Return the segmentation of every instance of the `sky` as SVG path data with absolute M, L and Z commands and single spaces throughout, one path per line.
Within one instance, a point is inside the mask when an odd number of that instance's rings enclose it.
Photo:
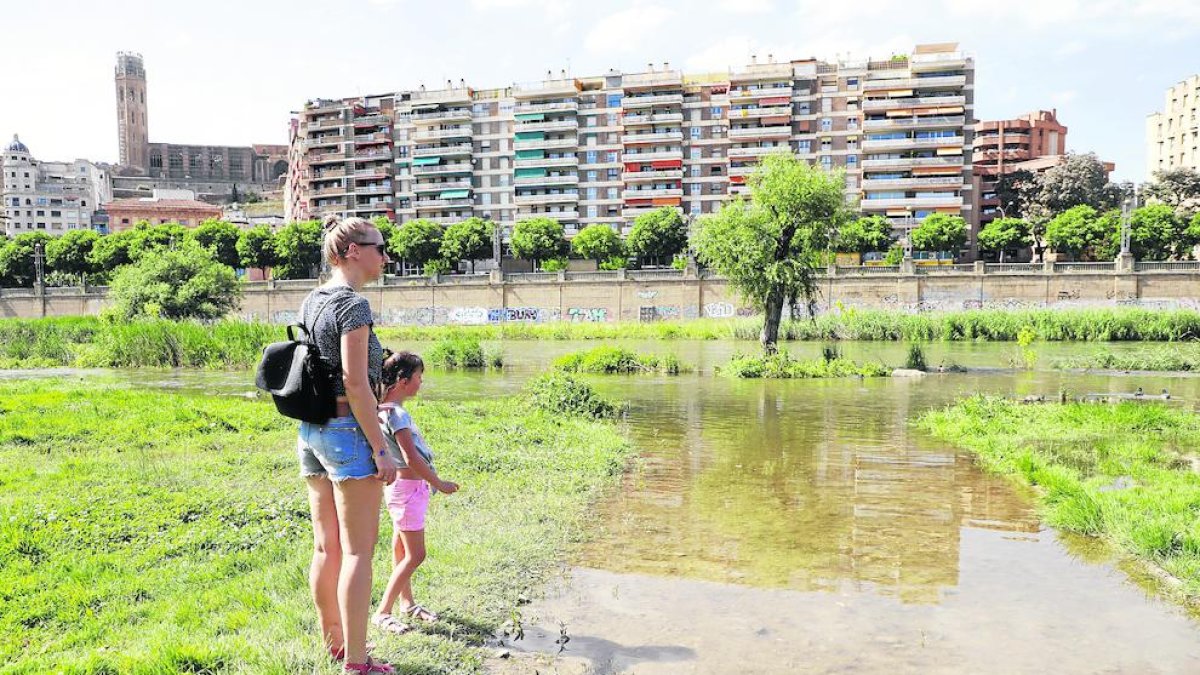
M 712 72 L 744 67 L 752 54 L 782 61 L 806 58 L 885 58 L 923 42 L 955 42 L 975 60 L 975 118 L 1002 119 L 1039 109 L 1056 109 L 1071 151 L 1092 151 L 1117 165 L 1115 180 L 1145 180 L 1145 116 L 1162 109 L 1166 88 L 1200 71 L 1200 3 L 1195 0 L 855 0 L 735 0 L 571 2 L 567 0 L 289 0 L 210 0 L 204 3 L 58 0 L 7 4 L 0 14 L 0 52 L 3 56 L 0 103 L 0 143 L 17 133 L 39 160 L 118 160 L 113 67 L 117 50 L 142 53 L 147 69 L 150 141 L 234 145 L 285 144 L 288 118 L 309 99 L 352 97 L 466 80 L 475 89 L 543 79 L 548 69 L 577 76 L 601 74 L 611 68 L 640 73 L 651 62 L 690 72 Z

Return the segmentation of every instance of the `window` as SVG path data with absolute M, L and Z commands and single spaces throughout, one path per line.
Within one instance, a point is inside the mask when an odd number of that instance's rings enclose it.
M 596 116 L 587 116 L 587 122 L 585 126 L 592 127 L 596 126 L 597 118 Z
M 614 168 L 609 168 L 607 171 L 607 178 L 609 181 L 620 180 L 620 169 Z
M 492 202 L 492 194 L 486 192 L 480 194 L 480 201 L 481 205 L 490 205 Z
M 607 116 L 607 126 L 613 127 L 619 125 L 619 115 L 616 113 L 609 113 Z
M 848 155 L 846 159 L 846 165 L 852 167 L 856 167 L 858 163 L 858 155 Z
M 831 168 L 832 164 L 832 157 L 828 155 L 824 155 L 820 157 L 820 162 L 823 168 L 827 169 Z
M 606 153 L 606 163 L 615 163 L 619 161 L 619 155 L 617 151 L 610 151 Z
M 585 157 L 585 164 L 593 164 L 597 163 L 597 159 L 598 153 L 594 150 L 587 150 Z
M 691 139 L 695 140 L 701 138 L 701 129 L 698 127 L 690 127 L 689 132 Z
M 811 152 L 811 141 L 806 139 L 807 140 L 799 140 L 797 143 L 797 153 L 807 153 Z
M 859 80 L 855 77 L 853 78 L 846 78 L 846 87 L 849 89 L 857 89 L 859 85 Z
M 586 198 L 589 200 L 596 200 L 598 197 L 598 192 L 597 188 L 593 187 L 589 187 L 586 191 Z
M 690 168 L 690 175 L 693 177 L 700 177 L 701 173 L 701 165 L 691 165 Z
M 722 107 L 718 106 L 713 106 L 710 111 L 713 118 L 718 118 L 722 116 Z
M 821 131 L 831 131 L 833 126 L 833 120 L 830 118 L 822 118 L 820 121 L 820 127 Z
M 595 205 L 588 205 L 587 208 L 587 218 L 598 218 L 598 207 Z
M 586 180 L 589 182 L 593 182 L 597 181 L 597 170 L 588 170 L 586 173 Z
M 689 148 L 689 157 L 694 160 L 701 159 L 702 156 L 700 148 Z
M 608 199 L 617 199 L 619 196 L 618 192 L 618 188 L 614 187 L 607 188 L 607 195 Z
M 61 217 L 61 211 L 53 210 L 50 213 L 51 217 Z
M 832 99 L 828 98 L 822 98 L 821 101 L 821 111 L 824 113 L 828 113 L 832 111 Z

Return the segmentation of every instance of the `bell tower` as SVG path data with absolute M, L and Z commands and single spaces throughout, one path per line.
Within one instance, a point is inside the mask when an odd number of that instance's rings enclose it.
M 136 53 L 118 52 L 115 73 L 119 144 L 119 165 L 138 169 L 143 174 L 148 168 L 148 128 L 146 94 L 146 79 L 142 56 Z

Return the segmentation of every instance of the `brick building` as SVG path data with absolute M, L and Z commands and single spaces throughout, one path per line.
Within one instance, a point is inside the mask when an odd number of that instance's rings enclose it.
M 146 221 L 154 225 L 169 223 L 178 223 L 186 227 L 196 227 L 205 220 L 222 216 L 222 207 L 196 200 L 193 193 L 182 190 L 171 191 L 157 190 L 153 198 L 118 199 L 106 204 L 105 208 L 109 218 L 109 228 L 111 232 L 118 232 L 129 229 L 141 221 Z

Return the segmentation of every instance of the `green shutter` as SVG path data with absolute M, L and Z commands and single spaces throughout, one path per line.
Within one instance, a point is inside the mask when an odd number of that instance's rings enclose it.
M 545 168 L 517 168 L 515 171 L 515 177 L 519 178 L 526 177 L 539 177 L 546 176 L 547 172 Z
M 441 163 L 441 158 L 435 156 L 433 157 L 425 157 L 417 158 L 412 161 L 413 165 L 432 165 Z
M 542 121 L 546 118 L 544 113 L 523 113 L 514 115 L 517 121 Z
M 469 190 L 461 189 L 463 190 L 452 190 L 444 191 L 439 194 L 439 199 L 455 199 L 466 198 L 469 194 Z
M 541 159 L 545 158 L 545 151 L 540 149 L 536 149 L 532 150 L 518 150 L 516 153 L 516 159 Z
M 536 140 L 544 140 L 544 132 L 538 131 L 536 132 L 517 132 L 515 135 L 515 140 L 519 141 Z

